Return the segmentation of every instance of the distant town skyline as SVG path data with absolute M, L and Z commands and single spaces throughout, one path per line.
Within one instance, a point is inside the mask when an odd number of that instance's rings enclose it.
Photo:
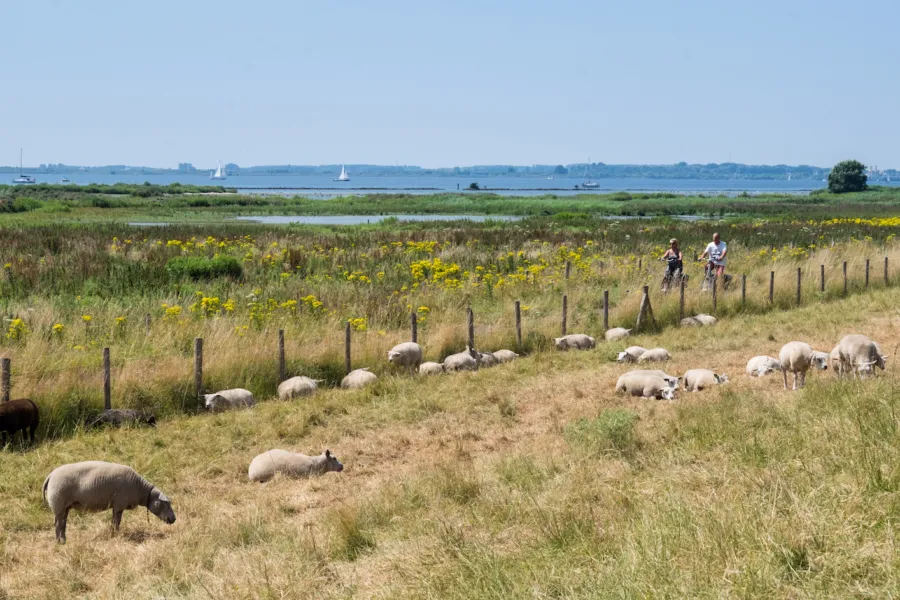
M 3 23 L 38 23 L 39 27 L 7 26 L 0 45 L 5 60 L 1 163 L 17 165 L 21 146 L 27 163 L 172 165 L 189 160 L 205 167 L 219 160 L 241 164 L 412 164 L 421 166 L 596 162 L 623 164 L 722 163 L 831 165 L 850 157 L 868 164 L 900 166 L 900 120 L 897 116 L 900 2 L 864 0 L 851 5 L 837 0 L 735 3 L 651 0 L 623 3 L 560 0 L 554 3 L 462 0 L 451 4 L 390 0 L 378 3 L 348 0 L 339 5 L 276 0 L 257 6 L 230 0 L 183 2 L 160 0 L 152 5 L 105 0 L 82 3 L 36 0 L 0 6 Z

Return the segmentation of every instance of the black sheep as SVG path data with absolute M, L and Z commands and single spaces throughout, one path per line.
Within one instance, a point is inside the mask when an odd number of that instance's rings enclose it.
M 5 446 L 7 442 L 7 432 L 11 440 L 17 431 L 21 431 L 24 440 L 27 429 L 32 445 L 35 440 L 35 434 L 39 421 L 39 411 L 37 405 L 29 399 L 17 399 L 4 403 L 0 401 L 0 447 Z
M 91 428 L 105 425 L 118 426 L 129 424 L 137 425 L 144 424 L 154 427 L 156 426 L 156 420 L 154 415 L 143 411 L 132 409 L 108 409 L 100 413 L 90 424 Z

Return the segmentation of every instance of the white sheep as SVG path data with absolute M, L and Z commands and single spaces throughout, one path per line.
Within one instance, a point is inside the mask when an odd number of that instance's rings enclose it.
M 592 337 L 585 334 L 571 334 L 558 338 L 554 338 L 554 342 L 556 349 L 561 350 L 576 349 L 583 350 L 590 349 L 595 347 L 595 339 Z
M 322 455 L 311 457 L 306 455 L 278 449 L 273 449 L 254 458 L 249 467 L 248 476 L 251 481 L 263 483 L 272 479 L 278 472 L 292 478 L 303 478 L 318 475 L 322 475 L 328 472 L 339 472 L 343 471 L 343 466 L 327 448 Z
M 632 371 L 619 377 L 616 384 L 616 392 L 638 397 L 674 400 L 677 380 L 673 381 L 653 371 Z
M 281 383 L 277 389 L 278 396 L 280 400 L 290 400 L 295 398 L 313 395 L 318 387 L 317 383 L 324 380 L 314 380 L 305 376 L 297 376 L 288 379 Z
M 680 321 L 681 326 L 709 326 L 717 324 L 717 319 L 710 315 L 701 313 L 692 317 L 686 317 Z
M 468 370 L 473 371 L 478 369 L 479 365 L 480 354 L 468 347 L 466 351 L 450 355 L 444 359 L 443 364 L 444 371 L 455 371 Z
M 495 358 L 501 363 L 506 363 L 517 359 L 520 355 L 510 350 L 506 349 L 502 349 L 496 351 L 492 353 Z
M 348 375 L 344 377 L 341 383 L 341 388 L 346 389 L 360 389 L 376 382 L 378 378 L 376 374 L 370 372 L 369 368 L 362 368 L 351 371 Z
M 617 358 L 617 362 L 624 363 L 632 363 L 637 362 L 640 357 L 646 350 L 645 348 L 638 346 L 631 346 L 618 354 Z
M 683 377 L 685 390 L 693 392 L 702 390 L 715 385 L 726 383 L 729 377 L 725 374 L 717 374 L 710 370 L 706 369 L 691 369 L 686 372 Z
M 829 365 L 838 377 L 842 377 L 846 370 L 840 355 L 840 346 L 836 345 L 829 354 Z
M 885 369 L 885 357 L 881 354 L 880 349 L 876 343 L 865 335 L 857 334 L 852 334 L 843 337 L 838 344 L 837 349 L 842 371 L 849 370 L 858 376 L 863 377 L 874 375 L 874 367 Z
M 251 407 L 255 405 L 255 400 L 252 393 L 245 389 L 239 388 L 235 388 L 204 395 L 206 409 L 212 412 L 222 412 L 238 408 Z
M 787 374 L 790 370 L 793 375 L 793 390 L 804 387 L 806 374 L 810 367 L 814 367 L 820 370 L 827 370 L 830 359 L 830 355 L 823 352 L 814 351 L 807 343 L 797 341 L 793 341 L 784 345 L 779 354 L 779 358 L 782 364 L 782 372 L 784 380 L 784 389 L 788 389 L 787 384 Z
M 479 358 L 477 359 L 479 364 L 479 368 L 487 368 L 495 366 L 501 363 L 492 353 L 487 353 L 479 352 Z
M 653 349 L 647 350 L 639 356 L 638 361 L 639 363 L 646 362 L 661 362 L 671 360 L 671 354 L 666 350 L 662 348 L 655 348 Z
M 615 327 L 617 328 L 612 328 L 606 331 L 603 338 L 607 341 L 615 341 L 623 339 L 630 336 L 631 329 L 627 329 L 620 327 Z
M 43 482 L 42 494 L 54 515 L 57 542 L 65 543 L 67 519 L 70 509 L 95 512 L 111 509 L 113 530 L 118 532 L 124 511 L 143 506 L 165 523 L 173 524 L 176 518 L 169 499 L 157 488 L 135 472 L 132 468 L 119 464 L 96 461 L 90 461 L 63 465 L 53 470 Z
M 423 357 L 423 352 L 421 346 L 414 342 L 404 342 L 393 347 L 387 354 L 388 361 L 395 366 L 405 366 L 410 373 L 413 373 L 418 366 L 422 363 Z
M 444 366 L 442 363 L 432 362 L 424 362 L 418 366 L 418 373 L 421 375 L 433 375 L 442 374 L 444 371 Z
M 746 368 L 747 375 L 751 377 L 762 377 L 776 371 L 781 371 L 781 363 L 778 359 L 771 357 L 762 355 L 751 358 L 747 363 Z

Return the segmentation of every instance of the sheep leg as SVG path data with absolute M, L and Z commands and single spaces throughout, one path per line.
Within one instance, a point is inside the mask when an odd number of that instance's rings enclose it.
M 66 507 L 63 511 L 55 516 L 55 533 L 57 542 L 64 544 L 66 543 L 66 534 L 67 518 L 70 508 Z
M 783 375 L 784 383 L 784 389 L 786 390 L 788 389 L 787 378 L 787 371 L 783 369 L 782 371 Z
M 123 514 L 123 510 L 119 509 L 113 509 L 112 514 L 112 523 L 114 532 L 118 532 L 119 530 Z
M 797 390 L 798 388 L 798 375 L 795 371 L 793 374 L 792 385 L 792 390 Z
M 7 435 L 5 431 L 1 431 L 3 432 L 0 432 L 0 448 L 2 448 L 6 446 L 7 442 Z
M 31 445 L 34 445 L 35 441 L 35 437 L 36 427 L 35 425 L 31 425 L 29 428 L 29 432 L 30 442 Z M 23 438 L 24 436 L 24 431 L 23 433 Z

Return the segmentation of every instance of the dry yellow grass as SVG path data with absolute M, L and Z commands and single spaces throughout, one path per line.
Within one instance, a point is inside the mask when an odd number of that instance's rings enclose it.
M 897 440 L 895 353 L 900 340 L 898 292 L 889 290 L 798 310 L 728 319 L 711 329 L 671 330 L 626 342 L 668 348 L 675 358 L 664 367 L 671 374 L 702 366 L 729 373 L 731 384 L 669 403 L 620 398 L 611 393 L 617 375 L 629 368 L 609 362 L 624 344 L 601 345 L 593 352 L 543 352 L 491 370 L 426 379 L 385 376 L 374 388 L 353 392 L 325 390 L 309 401 L 265 402 L 250 411 L 171 419 L 155 429 L 77 433 L 70 439 L 47 442 L 31 450 L 3 453 L 0 475 L 0 598 L 265 598 L 888 597 L 900 593 L 893 525 L 900 513 L 900 445 Z M 52 517 L 39 498 L 42 479 L 58 464 L 89 459 L 112 460 L 133 466 L 172 497 L 179 521 L 171 528 L 137 510 L 126 514 L 120 536 L 109 535 L 109 514 L 73 516 L 66 547 L 53 543 Z M 876 381 L 839 383 L 829 374 L 813 374 L 805 392 L 783 392 L 778 377 L 750 381 L 743 372 L 746 359 L 757 354 L 776 354 L 782 343 L 800 338 L 825 351 L 850 331 L 870 334 L 891 356 L 888 371 Z M 328 446 L 346 464 L 345 472 L 300 482 L 278 478 L 267 485 L 250 485 L 245 470 L 255 454 L 276 447 L 316 454 Z M 583 444 L 569 436 L 571 423 L 622 407 L 638 415 L 634 435 L 624 444 Z M 147 367 L 145 373 L 176 366 L 165 362 Z

